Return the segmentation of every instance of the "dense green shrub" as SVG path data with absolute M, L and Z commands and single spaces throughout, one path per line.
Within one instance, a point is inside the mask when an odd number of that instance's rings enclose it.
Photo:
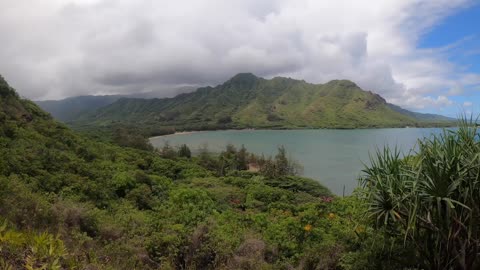
M 378 153 L 372 161 L 372 165 L 365 169 L 365 176 L 362 181 L 370 213 L 376 220 L 376 225 L 382 228 L 387 236 L 402 235 L 408 245 L 414 248 L 418 267 L 425 269 L 478 269 L 480 265 L 478 254 L 480 250 L 480 187 L 479 179 L 480 171 L 480 136 L 476 127 L 465 120 L 457 130 L 445 130 L 442 134 L 419 141 L 419 148 L 413 157 L 404 158 L 396 151 L 385 150 Z

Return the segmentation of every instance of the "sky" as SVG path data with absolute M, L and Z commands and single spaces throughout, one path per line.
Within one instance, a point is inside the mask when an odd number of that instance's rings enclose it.
M 480 1 L 476 0 L 248 0 L 74 0 L 0 0 L 0 73 L 24 97 L 36 100 L 55 99 L 92 94 L 122 94 L 153 91 L 164 91 L 181 86 L 200 86 L 220 84 L 239 72 L 250 72 L 265 78 L 284 76 L 316 83 L 324 83 L 334 79 L 350 79 L 364 89 L 378 93 L 390 102 L 411 110 L 455 116 L 462 112 L 480 113 Z

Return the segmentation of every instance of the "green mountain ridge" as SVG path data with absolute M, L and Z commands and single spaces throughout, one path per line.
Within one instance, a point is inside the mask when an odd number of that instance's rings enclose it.
M 196 89 L 187 86 L 183 87 L 179 87 L 170 89 L 165 89 L 167 93 L 160 91 L 154 91 L 123 95 L 88 95 L 71 97 L 59 100 L 49 100 L 33 101 L 44 110 L 50 113 L 55 118 L 63 122 L 69 122 L 78 119 L 81 115 L 89 113 L 111 104 L 121 98 L 139 98 L 146 99 L 166 97 L 174 95 L 183 92 L 190 92 Z
M 94 111 L 100 108 L 111 104 L 124 96 L 117 95 L 105 95 L 103 96 L 81 96 L 68 98 L 61 100 L 55 100 L 35 101 L 36 104 L 49 113 L 58 120 L 66 122 L 77 119 L 81 115 L 90 112 Z
M 76 124 L 110 125 L 120 123 L 142 126 L 154 126 L 196 130 L 207 129 L 240 128 L 353 128 L 446 125 L 453 119 L 437 115 L 430 115 L 412 112 L 388 103 L 378 94 L 363 90 L 354 83 L 347 80 L 334 80 L 324 84 L 312 84 L 304 81 L 281 77 L 276 77 L 270 80 L 258 77 L 250 73 L 240 73 L 224 83 L 215 87 L 205 87 L 191 93 L 181 94 L 173 98 L 153 99 L 142 99 L 122 98 L 94 112 L 80 116 Z

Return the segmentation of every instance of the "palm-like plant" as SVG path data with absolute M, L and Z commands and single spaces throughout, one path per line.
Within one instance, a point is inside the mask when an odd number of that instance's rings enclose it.
M 402 157 L 396 149 L 392 151 L 387 148 L 383 151 L 378 151 L 371 161 L 371 165 L 364 170 L 364 176 L 359 180 L 364 189 L 365 199 L 369 206 L 369 214 L 375 218 L 377 226 L 381 227 L 389 234 L 403 236 L 404 241 L 415 247 L 418 260 L 418 267 L 424 269 L 480 269 L 480 199 L 480 137 L 477 129 L 471 120 L 461 120 L 459 129 L 453 130 L 445 130 L 442 134 L 418 141 L 418 150 L 410 156 Z

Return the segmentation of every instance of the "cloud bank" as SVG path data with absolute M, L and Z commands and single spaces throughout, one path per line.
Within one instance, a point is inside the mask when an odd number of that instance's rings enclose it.
M 453 105 L 450 97 L 461 93 L 466 86 L 480 84 L 480 75 L 469 73 L 449 61 L 445 54 L 449 48 L 418 49 L 418 39 L 444 18 L 473 3 L 468 0 L 339 0 L 335 1 L 319 0 L 175 0 L 141 0 L 137 1 L 117 0 L 79 0 L 75 1 L 49 0 L 39 1 L 18 0 L 0 2 L 0 71 L 21 94 L 32 99 L 53 99 L 86 94 L 130 93 L 160 89 L 181 85 L 215 85 L 240 72 L 252 72 L 263 77 L 287 76 L 321 84 L 332 79 L 351 79 L 365 89 L 377 92 L 393 103 L 413 109 L 436 108 Z

